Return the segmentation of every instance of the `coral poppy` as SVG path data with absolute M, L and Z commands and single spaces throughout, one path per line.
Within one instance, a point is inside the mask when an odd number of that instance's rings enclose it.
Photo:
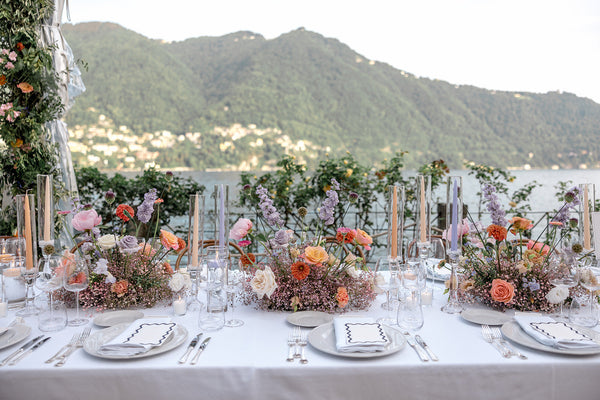
M 498 225 L 492 224 L 487 229 L 488 235 L 493 238 L 497 241 L 501 241 L 507 238 L 507 229 L 503 227 Z
M 310 272 L 310 266 L 306 263 L 302 261 L 298 261 L 292 265 L 291 268 L 291 272 L 294 278 L 298 280 L 302 280 L 306 278 L 309 274 Z
M 336 237 L 336 241 L 339 243 L 352 243 L 356 237 L 356 231 L 352 229 L 344 227 L 337 229 Z
M 131 206 L 124 204 L 120 204 L 117 208 L 116 210 L 116 214 L 122 221 L 127 222 L 132 218 L 133 218 L 135 214 L 134 210 Z

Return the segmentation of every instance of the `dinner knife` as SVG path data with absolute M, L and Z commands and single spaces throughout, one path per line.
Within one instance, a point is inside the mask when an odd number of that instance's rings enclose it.
M 421 360 L 421 361 L 425 362 L 429 361 L 429 359 L 427 355 L 416 343 L 414 339 L 408 332 L 403 332 L 404 336 L 405 336 L 408 343 L 415 351 L 418 355 Z
M 30 354 L 45 343 L 46 341 L 50 340 L 50 336 L 45 338 L 39 341 L 33 346 L 29 349 L 24 352 L 18 357 L 10 361 L 9 365 L 14 365 L 24 358 L 25 357 Z
M 25 344 L 14 352 L 8 356 L 0 363 L 0 367 L 1 367 L 7 364 L 12 358 L 17 356 L 19 355 L 29 347 L 42 338 L 43 338 L 44 334 L 34 338 Z
M 423 347 L 428 354 L 431 360 L 434 361 L 439 361 L 439 358 L 435 355 L 427 344 L 420 336 L 421 335 L 415 335 L 415 339 L 419 345 Z
M 211 339 L 211 337 L 208 337 L 202 342 L 196 354 L 192 360 L 190 364 L 194 366 L 197 362 L 200 356 L 204 350 Z
M 186 351 L 183 355 L 178 361 L 179 364 L 182 364 L 186 362 L 189 356 L 189 355 L 193 350 L 197 344 L 203 333 L 198 333 L 200 334 L 196 335 L 190 343 Z

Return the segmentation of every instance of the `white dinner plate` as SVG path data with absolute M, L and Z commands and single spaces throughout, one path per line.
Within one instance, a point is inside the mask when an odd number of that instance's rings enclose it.
M 569 355 L 589 355 L 600 354 L 600 346 L 595 348 L 560 349 L 544 345 L 533 338 L 524 331 L 522 329 L 516 321 L 509 321 L 500 328 L 505 337 L 521 345 L 538 350 L 548 352 Z M 600 333 L 588 328 L 577 326 L 577 329 L 593 338 L 593 340 L 600 344 Z
M 148 351 L 144 353 L 133 355 L 98 354 L 98 349 L 103 345 L 115 338 L 131 325 L 128 323 L 123 323 L 104 329 L 93 334 L 85 341 L 83 349 L 89 354 L 96 357 L 110 359 L 127 359 L 142 358 L 156 355 L 167 352 L 176 348 L 184 342 L 189 334 L 186 328 L 181 325 L 177 324 L 173 333 L 161 346 L 154 347 Z
M 8 328 L 8 331 L 0 336 L 0 349 L 6 348 L 19 342 L 28 337 L 31 332 L 31 328 L 29 326 L 22 324 L 17 324 Z
M 502 312 L 484 308 L 475 307 L 471 307 L 466 309 L 461 312 L 461 317 L 467 321 L 475 324 L 484 325 L 489 325 L 493 326 L 498 325 L 502 325 L 512 320 L 513 315 Z
M 322 312 L 314 311 L 302 311 L 296 312 L 287 315 L 286 319 L 290 324 L 302 327 L 306 327 L 310 328 L 319 326 L 332 321 L 334 317 L 333 315 Z
M 121 310 L 117 311 L 106 312 L 101 314 L 95 317 L 93 321 L 95 325 L 103 327 L 109 327 L 120 324 L 125 323 L 130 323 L 136 320 L 144 317 L 144 313 L 140 311 L 134 310 Z
M 391 342 L 385 347 L 384 351 L 367 353 L 368 352 L 358 352 L 346 353 L 337 351 L 335 334 L 333 321 L 319 326 L 310 331 L 308 335 L 308 342 L 316 349 L 326 353 L 338 356 L 352 358 L 371 358 L 387 356 L 395 353 L 404 348 L 406 344 L 406 340 L 403 334 L 399 331 L 391 327 L 384 325 L 384 329 L 387 336 Z

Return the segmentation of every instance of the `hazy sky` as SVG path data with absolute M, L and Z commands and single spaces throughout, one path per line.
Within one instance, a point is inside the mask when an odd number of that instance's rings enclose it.
M 112 21 L 151 38 L 175 41 L 197 36 L 218 36 L 241 30 L 253 31 L 271 39 L 301 26 L 328 37 L 336 38 L 367 58 L 387 63 L 418 76 L 441 79 L 457 84 L 467 84 L 490 89 L 533 92 L 566 91 L 600 102 L 600 0 L 300 0 L 70 0 L 71 22 Z

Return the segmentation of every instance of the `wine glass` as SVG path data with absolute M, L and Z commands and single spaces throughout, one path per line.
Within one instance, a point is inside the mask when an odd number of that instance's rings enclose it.
M 567 265 L 560 262 L 556 262 L 552 267 L 549 274 L 549 281 L 553 286 L 558 287 L 563 287 L 568 291 L 570 288 L 575 287 L 578 283 L 578 279 L 576 273 Z M 569 319 L 564 313 L 563 307 L 564 303 L 563 299 L 559 304 L 559 313 L 551 316 L 558 321 L 565 321 Z
M 49 303 L 47 308 L 43 312 L 39 314 L 39 329 L 43 331 L 56 331 L 62 329 L 66 326 L 66 314 L 59 310 L 55 304 L 53 292 L 63 286 L 63 275 L 68 269 L 73 261 L 57 256 L 51 256 L 40 261 L 40 272 L 35 282 L 35 286 L 49 294 Z
M 34 303 L 33 286 L 37 277 L 39 273 L 39 268 L 26 268 L 25 257 L 14 257 L 14 267 L 20 271 L 20 274 L 26 284 L 26 295 L 25 304 L 24 308 L 18 311 L 17 315 L 23 317 L 37 315 L 39 314 L 39 310 L 35 307 Z
M 583 267 L 580 272 L 580 285 L 590 292 L 589 299 L 589 311 L 588 315 L 580 315 L 577 319 L 576 323 L 588 327 L 595 327 L 598 323 L 597 306 L 597 302 L 595 294 L 596 291 L 600 290 L 600 268 L 588 266 L 589 267 Z
M 79 309 L 80 307 L 79 302 L 80 292 L 88 287 L 89 281 L 89 270 L 87 261 L 85 259 L 77 258 L 74 263 L 72 269 L 70 268 L 64 274 L 64 288 L 69 291 L 76 293 L 76 315 L 74 319 L 69 320 L 68 325 L 71 326 L 78 326 L 87 324 L 88 320 L 87 318 L 80 317 Z
M 236 296 L 240 293 L 242 284 L 244 280 L 244 273 L 240 270 L 234 270 L 230 269 L 227 274 L 227 283 L 225 286 L 225 290 L 227 294 L 228 306 L 227 310 L 230 318 L 225 320 L 225 326 L 230 327 L 238 327 L 244 325 L 244 320 L 234 318 L 234 305 Z

